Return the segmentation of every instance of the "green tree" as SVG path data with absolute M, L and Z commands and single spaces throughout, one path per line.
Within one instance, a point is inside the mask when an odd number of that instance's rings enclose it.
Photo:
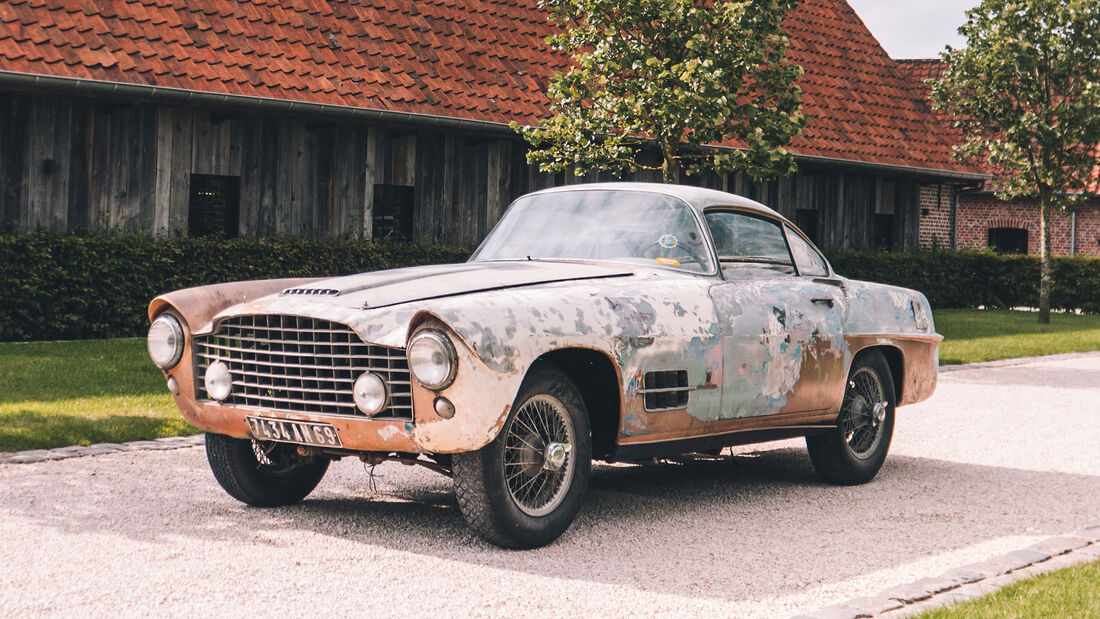
M 941 80 L 933 84 L 932 98 L 936 107 L 951 112 L 965 139 L 955 152 L 963 160 L 987 161 L 994 171 L 998 195 L 1005 199 L 1023 196 L 1038 196 L 1040 204 L 1041 270 L 1039 323 L 1050 322 L 1051 256 L 1051 211 L 1065 206 L 1088 192 L 1097 165 L 1100 140 L 1100 2 L 1096 0 L 986 0 L 967 13 L 967 22 L 958 30 L 968 41 L 963 49 L 948 48 L 941 56 L 948 66 Z
M 516 128 L 533 146 L 527 157 L 544 171 L 572 170 L 579 176 L 598 169 L 620 174 L 643 169 L 661 169 L 664 182 L 676 183 L 681 169 L 686 173 L 743 171 L 758 181 L 794 172 L 795 160 L 784 147 L 807 123 L 801 109 L 801 89 L 795 84 L 803 69 L 784 58 L 790 42 L 780 25 L 798 0 L 542 0 L 540 4 L 562 31 L 546 39 L 549 45 L 572 56 L 572 68 L 551 78 L 548 91 L 553 115 L 535 127 Z M 655 143 L 662 156 L 660 165 L 646 165 L 643 153 Z M 734 138 L 745 147 L 736 150 L 707 148 Z

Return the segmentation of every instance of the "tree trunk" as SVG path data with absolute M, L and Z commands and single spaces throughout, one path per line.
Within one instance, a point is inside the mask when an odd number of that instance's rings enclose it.
M 1048 189 L 1040 188 L 1040 238 L 1041 272 L 1039 299 L 1039 311 L 1038 322 L 1042 324 L 1049 324 L 1051 303 L 1050 297 L 1052 264 L 1051 247 L 1051 194 Z
M 670 141 L 662 141 L 661 146 L 663 159 L 662 168 L 662 182 L 668 184 L 675 184 L 679 182 L 679 161 L 676 157 L 677 151 L 677 144 Z

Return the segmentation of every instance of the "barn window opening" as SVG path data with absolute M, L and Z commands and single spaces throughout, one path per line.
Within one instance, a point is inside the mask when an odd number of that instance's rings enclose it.
M 188 234 L 193 237 L 214 236 L 232 238 L 239 236 L 239 210 L 240 182 L 239 176 L 227 176 L 191 174 L 190 179 L 190 188 L 188 226 Z
M 874 242 L 873 247 L 877 248 L 894 249 L 894 236 L 895 222 L 893 214 L 876 214 L 874 217 Z
M 372 238 L 376 241 L 410 241 L 413 237 L 413 187 L 407 186 L 376 184 L 373 188 L 373 199 Z
M 995 252 L 1001 254 L 1028 254 L 1028 230 L 1020 228 L 990 228 L 988 232 L 988 246 Z
M 896 228 L 895 209 L 896 183 L 891 180 L 880 179 L 877 185 L 874 207 L 873 226 L 873 248 L 895 249 L 895 232 Z
M 819 241 L 819 218 L 817 209 L 810 209 L 800 208 L 796 210 L 795 224 L 798 228 L 815 243 Z

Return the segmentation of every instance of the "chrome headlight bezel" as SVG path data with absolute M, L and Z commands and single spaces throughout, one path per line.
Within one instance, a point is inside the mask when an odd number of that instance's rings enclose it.
M 178 364 L 182 356 L 185 346 L 183 329 L 178 319 L 170 314 L 162 314 L 152 321 L 147 337 L 147 351 L 153 363 L 163 370 L 169 370 Z M 163 351 L 154 349 L 155 344 L 171 348 L 171 355 L 165 354 L 158 359 L 158 353 Z
M 423 387 L 437 391 L 452 385 L 456 375 L 458 363 L 457 355 L 453 344 L 449 338 L 441 332 L 429 328 L 414 335 L 409 344 L 406 353 L 410 373 Z

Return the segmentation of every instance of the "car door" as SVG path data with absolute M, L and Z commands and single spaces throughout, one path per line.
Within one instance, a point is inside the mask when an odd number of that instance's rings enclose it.
M 836 366 L 843 366 L 843 291 L 838 287 L 799 273 L 783 222 L 754 213 L 729 209 L 711 209 L 704 214 L 722 266 L 723 279 L 711 288 L 710 293 L 718 318 L 723 358 L 722 419 L 824 410 L 833 404 L 821 395 L 825 388 L 822 381 L 834 376 Z
M 801 312 L 799 319 L 804 333 L 809 333 L 809 338 L 803 345 L 803 370 L 794 397 L 793 409 L 801 411 L 835 411 L 839 409 L 843 395 L 848 357 L 844 328 L 848 309 L 848 300 L 842 281 L 832 273 L 829 264 L 817 249 L 802 235 L 788 224 L 784 224 L 784 231 L 797 271 L 797 286 L 800 291 L 797 311 Z

